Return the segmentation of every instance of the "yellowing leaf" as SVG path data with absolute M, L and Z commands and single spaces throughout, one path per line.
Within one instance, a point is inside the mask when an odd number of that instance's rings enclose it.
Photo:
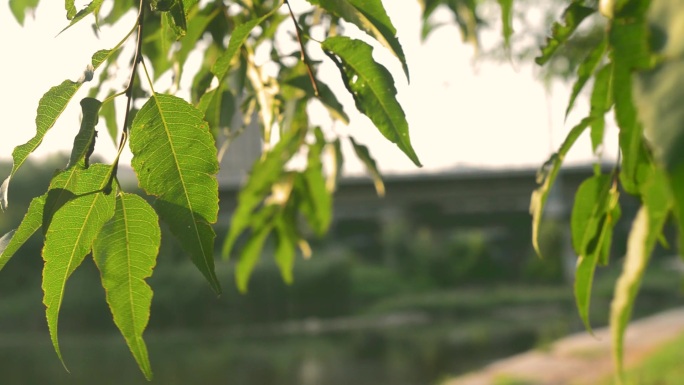
M 168 224 L 171 231 L 216 292 L 220 293 L 220 286 L 214 270 L 214 242 L 215 234 L 210 224 L 216 222 L 218 211 L 218 184 L 215 176 L 218 171 L 217 152 L 213 138 L 200 111 L 179 97 L 155 93 L 144 105 L 136 115 L 131 127 L 130 147 L 133 154 L 132 165 L 138 176 L 141 187 L 150 194 L 158 197 L 155 208 L 160 217 Z
M 146 345 L 142 335 L 148 323 L 153 292 L 145 280 L 151 276 L 159 249 L 161 236 L 156 213 L 145 200 L 136 195 L 122 194 L 117 197 L 114 216 L 102 229 L 95 242 L 93 249 L 93 257 L 101 274 L 102 284 L 106 291 L 107 300 L 115 322 L 125 339 L 136 361 L 148 380 L 153 378 Z

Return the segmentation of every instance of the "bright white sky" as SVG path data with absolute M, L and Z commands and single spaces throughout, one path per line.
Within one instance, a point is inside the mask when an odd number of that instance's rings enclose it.
M 409 122 L 412 141 L 426 171 L 439 171 L 458 166 L 510 167 L 526 166 L 539 167 L 562 141 L 568 131 L 586 112 L 585 101 L 579 99 L 576 109 L 581 112 L 569 116 L 567 124 L 562 120 L 570 89 L 563 85 L 555 85 L 552 95 L 548 95 L 542 84 L 534 79 L 532 66 L 518 66 L 517 70 L 506 64 L 480 62 L 473 66 L 473 49 L 463 43 L 456 27 L 442 27 L 432 34 L 425 44 L 420 43 L 420 9 L 417 1 L 386 1 L 386 6 L 399 34 L 411 72 L 411 84 L 407 85 L 396 59 L 376 48 L 377 59 L 389 68 L 397 79 L 398 97 L 404 108 Z M 4 52 L 0 74 L 0 84 L 4 85 L 0 98 L 0 158 L 9 159 L 13 147 L 27 141 L 35 132 L 35 110 L 42 94 L 65 79 L 77 79 L 96 50 L 113 47 L 132 25 L 133 18 L 125 19 L 119 29 L 101 31 L 99 39 L 94 37 L 88 19 L 55 38 L 67 23 L 62 1 L 42 1 L 34 18 L 28 16 L 24 28 L 18 25 L 10 13 L 7 2 L 0 3 L 0 52 Z M 416 172 L 416 168 L 396 146 L 386 141 L 365 117 L 355 112 L 351 98 L 342 99 L 352 120 L 349 132 L 360 142 L 369 146 L 383 172 Z M 78 94 L 50 132 L 34 158 L 59 150 L 68 151 L 79 128 L 80 98 L 86 95 Z M 592 157 L 586 134 L 570 154 L 568 162 L 589 161 Z M 107 139 L 102 121 L 101 134 L 95 151 L 108 159 L 114 156 L 115 146 Z M 614 131 L 608 130 L 606 155 L 614 155 L 617 147 Z M 329 84 L 342 84 L 337 80 L 329 80 L 326 76 L 340 77 L 333 71 L 322 70 L 318 75 Z M 355 173 L 363 169 L 358 162 L 350 161 L 345 163 L 346 171 Z M 303 0 L 292 0 L 295 9 L 302 9 L 307 3 Z

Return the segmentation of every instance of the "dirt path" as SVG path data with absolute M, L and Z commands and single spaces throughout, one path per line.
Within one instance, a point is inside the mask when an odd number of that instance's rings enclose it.
M 492 385 L 502 382 L 506 379 L 537 385 L 586 385 L 593 384 L 612 373 L 614 368 L 610 350 L 610 335 L 607 328 L 595 330 L 595 337 L 585 333 L 574 334 L 557 341 L 546 350 L 534 350 L 507 358 L 493 363 L 476 372 L 446 381 L 442 385 Z M 627 366 L 636 363 L 663 343 L 684 332 L 684 309 L 675 309 L 633 322 L 627 330 L 625 344 L 625 362 Z

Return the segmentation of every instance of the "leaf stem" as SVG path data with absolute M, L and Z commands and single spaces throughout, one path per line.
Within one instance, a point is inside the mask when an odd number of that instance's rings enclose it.
M 311 68 L 302 39 L 301 29 L 297 22 L 294 14 L 288 0 L 283 1 L 287 6 L 292 20 L 295 26 L 297 40 L 300 46 L 300 57 L 303 63 L 305 64 L 310 81 L 311 81 L 315 96 L 318 97 L 319 93 L 316 81 Z
M 127 141 L 129 134 L 129 119 L 133 98 L 133 91 L 137 70 L 137 66 L 142 60 L 142 45 L 143 37 L 144 15 L 144 0 L 140 0 L 137 24 L 131 31 L 137 29 L 137 34 L 136 45 L 129 82 L 125 90 L 121 93 L 113 95 L 113 97 L 126 93 L 127 101 L 122 132 L 116 157 L 112 165 L 106 186 L 103 190 L 108 194 L 112 189 L 112 184 L 117 175 L 119 158 Z M 130 32 L 117 46 L 118 47 L 130 36 Z

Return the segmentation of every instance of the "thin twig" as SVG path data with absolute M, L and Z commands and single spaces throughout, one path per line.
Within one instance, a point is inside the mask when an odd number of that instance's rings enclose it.
M 140 0 L 139 7 L 139 11 L 137 21 L 137 32 L 136 47 L 132 65 L 130 78 L 127 86 L 123 93 L 127 95 L 127 100 L 121 137 L 116 157 L 112 165 L 108 181 L 104 190 L 108 193 L 112 191 L 112 184 L 117 175 L 119 158 L 127 141 L 129 134 L 129 119 L 133 98 L 133 91 L 138 64 L 142 61 L 142 56 L 143 26 L 144 24 L 144 0 Z
M 284 1 L 288 8 L 290 16 L 295 26 L 297 40 L 300 46 L 300 57 L 305 65 L 310 81 L 311 81 L 315 96 L 318 97 L 319 93 L 316 81 L 308 59 L 301 35 L 300 27 L 296 20 L 295 16 L 290 5 L 288 0 Z

